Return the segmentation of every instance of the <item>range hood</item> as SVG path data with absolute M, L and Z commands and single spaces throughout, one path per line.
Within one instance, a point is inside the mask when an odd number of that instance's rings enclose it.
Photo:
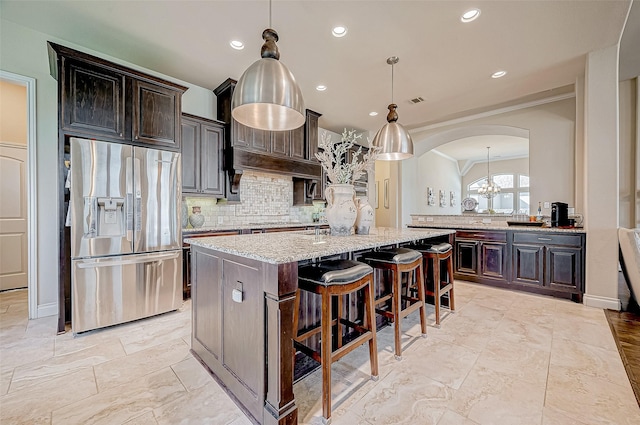
M 268 131 L 251 128 L 238 123 L 231 115 L 231 101 L 236 84 L 236 80 L 229 78 L 213 91 L 217 98 L 217 118 L 225 123 L 224 168 L 227 174 L 227 201 L 239 201 L 239 193 L 240 181 L 245 170 L 250 170 L 287 175 L 297 180 L 309 181 L 308 188 L 321 179 L 322 171 L 320 163 L 315 157 L 318 147 L 318 119 L 322 114 L 306 109 L 306 120 L 304 126 L 290 131 Z

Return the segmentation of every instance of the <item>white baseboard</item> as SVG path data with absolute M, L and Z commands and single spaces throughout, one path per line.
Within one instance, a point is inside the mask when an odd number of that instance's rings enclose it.
M 58 308 L 57 303 L 53 303 L 41 304 L 37 306 L 37 318 L 40 318 L 49 316 L 53 316 L 58 314 Z
M 585 294 L 583 298 L 583 304 L 586 306 L 605 309 L 609 309 L 617 311 L 621 311 L 621 301 L 617 298 L 611 298 Z

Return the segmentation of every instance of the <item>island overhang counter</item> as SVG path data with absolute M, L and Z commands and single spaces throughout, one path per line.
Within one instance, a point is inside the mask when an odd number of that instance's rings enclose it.
M 186 239 L 191 244 L 192 300 L 192 327 L 191 352 L 207 368 L 253 422 L 260 424 L 294 425 L 298 423 L 297 408 L 293 391 L 293 314 L 293 308 L 297 283 L 299 263 L 336 256 L 352 258 L 355 253 L 387 246 L 398 246 L 416 241 L 445 238 L 451 241 L 454 231 L 449 229 L 416 229 L 372 228 L 369 235 L 334 236 L 319 234 L 313 231 L 258 234 Z

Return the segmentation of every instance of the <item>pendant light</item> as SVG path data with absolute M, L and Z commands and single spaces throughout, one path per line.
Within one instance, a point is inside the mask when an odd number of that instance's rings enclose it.
M 498 185 L 494 183 L 491 177 L 489 166 L 490 162 L 489 153 L 490 147 L 487 147 L 487 182 L 483 184 L 481 188 L 478 189 L 478 194 L 485 198 L 490 199 L 494 197 L 499 193 L 501 189 Z
M 246 126 L 262 130 L 279 131 L 291 130 L 301 126 L 305 123 L 304 103 L 301 91 L 293 75 L 284 64 L 279 61 L 280 55 L 276 43 L 279 38 L 277 33 L 274 29 L 268 28 L 262 32 L 262 37 L 265 42 L 261 49 L 261 59 L 253 63 L 241 76 L 234 90 L 232 101 L 232 115 L 235 120 Z M 271 0 L 269 0 L 269 27 L 271 27 Z
M 411 136 L 403 126 L 397 123 L 398 115 L 396 110 L 397 106 L 393 101 L 393 91 L 394 65 L 398 63 L 399 57 L 393 56 L 387 59 L 387 64 L 391 65 L 392 69 L 392 89 L 391 104 L 388 106 L 389 112 L 387 116 L 387 123 L 376 134 L 373 141 L 374 146 L 378 146 L 382 148 L 376 159 L 381 160 L 401 160 L 409 158 L 413 156 L 413 142 Z

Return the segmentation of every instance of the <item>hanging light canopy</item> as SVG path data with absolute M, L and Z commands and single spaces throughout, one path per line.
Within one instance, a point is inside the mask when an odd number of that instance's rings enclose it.
M 279 131 L 291 130 L 301 126 L 305 123 L 304 102 L 301 91 L 293 75 L 284 64 L 279 61 L 280 54 L 276 43 L 279 38 L 275 30 L 268 28 L 263 31 L 262 37 L 265 42 L 261 49 L 261 59 L 253 63 L 241 76 L 234 90 L 232 101 L 232 115 L 235 120 L 246 126 L 262 130 Z M 269 25 L 271 28 L 271 1 L 269 1 Z
M 487 182 L 483 184 L 481 188 L 478 189 L 478 194 L 485 198 L 490 199 L 494 197 L 499 193 L 501 189 L 498 185 L 494 183 L 490 173 L 489 165 L 490 163 L 489 153 L 490 147 L 487 147 Z
M 397 105 L 393 101 L 393 76 L 394 65 L 398 63 L 399 57 L 393 56 L 387 59 L 387 63 L 392 66 L 392 89 L 391 104 L 388 106 L 389 112 L 387 116 L 387 123 L 378 131 L 373 140 L 374 146 L 378 146 L 382 149 L 377 157 L 378 160 L 401 160 L 409 158 L 413 156 L 413 142 L 411 136 L 403 126 L 398 123 Z

